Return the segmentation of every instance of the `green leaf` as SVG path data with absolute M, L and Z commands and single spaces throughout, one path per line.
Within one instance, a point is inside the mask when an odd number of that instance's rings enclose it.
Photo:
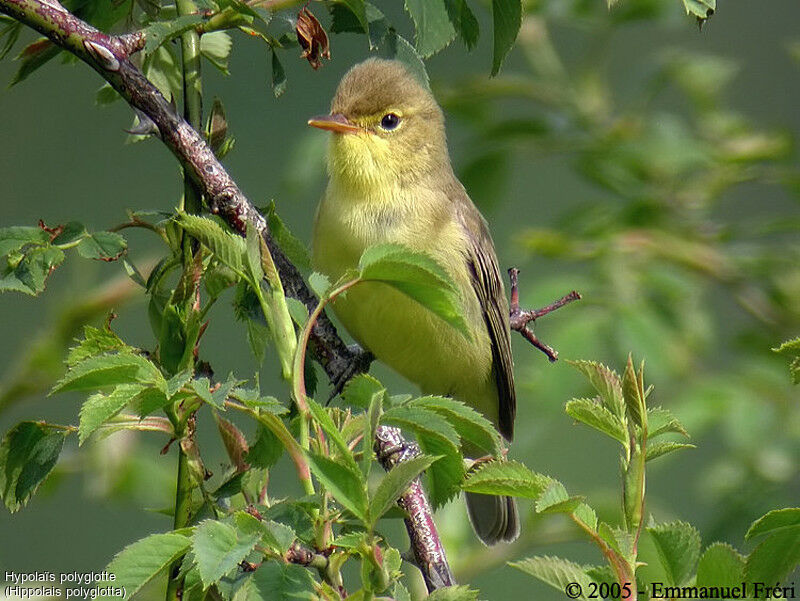
M 353 471 L 358 471 L 358 466 L 349 447 L 346 442 L 341 433 L 326 410 L 312 399 L 309 398 L 307 402 L 313 418 L 319 423 L 329 440 L 333 442 L 338 452 L 333 458 L 343 462 Z
M 642 383 L 638 378 L 633 365 L 632 356 L 629 354 L 622 382 L 623 397 L 626 405 L 627 414 L 633 423 L 642 428 L 644 416 L 646 415 L 644 393 Z
M 563 594 L 568 586 L 575 587 L 574 591 L 582 591 L 577 597 L 569 596 L 571 598 L 578 598 L 588 600 L 587 594 L 589 593 L 591 581 L 583 568 L 577 564 L 562 558 L 545 556 L 536 556 L 514 562 L 509 562 L 509 565 L 522 571 L 542 581 L 556 589 Z
M 267 216 L 269 230 L 274 240 L 292 262 L 301 269 L 306 270 L 311 270 L 311 258 L 308 250 L 301 240 L 294 235 L 283 222 L 275 211 L 274 206 L 271 206 Z
M 697 448 L 694 444 L 670 442 L 655 442 L 647 445 L 646 454 L 646 461 L 649 461 L 666 454 L 677 450 Z
M 800 562 L 800 527 L 787 527 L 774 531 L 761 542 L 749 555 L 746 560 L 744 581 L 752 583 L 758 582 L 771 584 L 785 579 Z M 766 591 L 760 591 L 759 597 L 763 599 L 766 595 Z
M 244 582 L 233 596 L 232 601 L 296 601 L 303 600 L 312 601 L 318 598 L 314 593 L 315 584 L 308 569 L 298 565 L 272 561 L 265 561 Z
M 469 6 L 466 0 L 444 0 L 445 4 L 450 20 L 462 41 L 468 50 L 473 50 L 477 44 L 480 30 L 478 21 Z
M 29 76 L 61 53 L 62 49 L 58 46 L 54 44 L 48 39 L 44 38 L 36 41 L 25 47 L 17 57 L 17 60 L 21 62 L 20 66 L 8 86 L 11 87 L 25 80 Z
M 648 439 L 651 440 L 656 437 L 668 433 L 677 433 L 689 438 L 689 436 L 687 432 L 679 421 L 673 415 L 670 411 L 658 407 L 647 409 L 648 421 Z
M 215 221 L 211 219 L 181 212 L 176 219 L 177 224 L 209 249 L 220 261 L 239 274 L 244 274 L 244 259 L 246 252 L 245 241 L 240 237 L 224 229 Z
M 774 352 L 785 355 L 789 358 L 790 362 L 789 368 L 793 383 L 796 384 L 800 384 L 800 337 L 782 343 L 779 347 L 772 349 Z
M 360 374 L 353 378 L 346 384 L 342 393 L 342 397 L 347 404 L 356 407 L 365 409 L 369 407 L 375 395 L 379 394 L 383 395 L 385 389 L 379 381 L 369 374 Z
M 252 531 L 245 531 L 235 528 L 229 524 L 213 520 L 205 520 L 196 527 L 192 539 L 192 549 L 203 584 L 206 589 L 218 581 L 229 572 L 236 569 L 238 565 L 252 550 L 260 538 L 259 533 Z
M 684 7 L 688 15 L 693 15 L 699 19 L 704 20 L 711 16 L 716 9 L 716 0 L 683 0 Z
M 647 528 L 658 554 L 660 562 L 668 579 L 667 585 L 680 586 L 686 584 L 694 573 L 700 553 L 700 536 L 696 529 L 688 523 L 678 521 Z
M 536 501 L 536 511 L 539 513 L 571 513 L 579 507 L 583 501 L 583 497 L 570 497 L 567 492 L 565 487 L 558 481 L 552 480 L 551 482 Z
M 369 405 L 365 414 L 363 434 L 361 471 L 367 479 L 370 473 L 374 452 L 373 446 L 377 429 L 383 410 L 383 402 L 386 395 L 385 389 L 372 395 Z
M 84 326 L 84 338 L 74 347 L 70 349 L 66 362 L 68 366 L 74 366 L 78 363 L 90 357 L 113 351 L 124 349 L 132 351 L 135 349 L 128 346 L 110 329 L 108 322 L 102 330 L 92 326 Z
M 308 282 L 310 287 L 319 298 L 325 298 L 330 290 L 331 288 L 331 283 L 327 276 L 318 272 L 314 272 L 309 275 Z
M 463 457 L 459 449 L 460 440 L 456 431 L 450 423 L 436 412 L 420 407 L 404 405 L 389 409 L 383 414 L 382 423 L 397 426 L 414 433 L 421 450 L 428 455 L 441 457 L 428 471 L 428 492 L 434 508 L 442 505 L 458 492 L 464 473 Z
M 285 92 L 287 85 L 287 77 L 283 66 L 274 48 L 271 53 L 271 84 L 274 97 L 278 98 Z
M 477 590 L 470 589 L 468 585 L 453 585 L 439 588 L 431 592 L 427 597 L 427 601 L 476 601 L 479 593 Z
M 106 261 L 113 261 L 117 259 L 124 253 L 127 248 L 127 242 L 121 235 L 114 232 L 100 231 L 92 234 L 82 240 L 77 247 L 78 252 L 82 257 Z
M 145 74 L 150 81 L 158 88 L 167 99 L 172 98 L 180 98 L 182 91 L 182 79 L 178 61 L 172 51 L 170 45 L 165 45 L 160 47 L 153 53 L 148 56 L 145 62 Z M 202 36 L 203 40 L 209 34 Z
M 203 21 L 204 17 L 201 13 L 179 16 L 167 21 L 162 21 L 151 23 L 143 30 L 146 37 L 145 50 L 145 54 L 150 54 L 160 46 L 166 42 L 179 36 Z
M 612 413 L 604 406 L 598 402 L 592 399 L 573 399 L 567 403 L 565 409 L 567 414 L 573 418 L 600 431 L 621 443 L 626 449 L 629 444 L 629 439 L 626 427 L 618 417 Z
M 61 380 L 53 387 L 51 393 L 75 390 L 92 390 L 108 386 L 114 386 L 122 384 L 152 384 L 162 390 L 166 390 L 166 381 L 158 369 L 152 362 L 140 355 L 124 351 L 118 353 L 106 354 L 90 357 L 71 367 Z
M 505 59 L 515 42 L 521 25 L 522 13 L 521 0 L 492 0 L 492 7 L 494 34 L 492 76 L 498 74 Z
M 598 525 L 598 521 L 596 513 L 592 507 L 585 503 L 580 503 L 573 511 L 574 516 L 586 524 L 591 531 L 596 531 Z
M 593 387 L 598 393 L 604 406 L 613 414 L 622 420 L 624 417 L 624 403 L 621 383 L 618 374 L 604 365 L 596 362 L 580 360 L 581 361 L 568 361 L 568 363 L 577 369 L 587 377 Z
M 11 290 L 25 293 L 31 295 L 37 295 L 44 290 L 47 278 L 55 268 L 64 261 L 64 252 L 58 248 L 50 246 L 39 246 L 27 249 L 21 256 L 11 257 L 0 257 L 0 292 Z
M 749 540 L 755 537 L 783 529 L 800 526 L 800 508 L 782 508 L 784 509 L 774 510 L 769 512 L 754 522 L 750 527 L 745 535 L 745 539 Z
M 700 558 L 697 570 L 696 583 L 697 587 L 732 587 L 739 586 L 744 579 L 744 570 L 745 564 L 744 557 L 728 544 L 717 542 L 709 546 Z
M 130 401 L 130 405 L 139 417 L 145 417 L 164 407 L 173 400 L 177 400 L 177 396 L 170 399 L 166 397 L 163 390 L 156 388 L 149 387 L 142 390 L 134 397 Z
M 129 545 L 116 555 L 105 570 L 116 575 L 114 586 L 124 588 L 126 592 L 126 598 L 130 598 L 149 582 L 167 568 L 187 551 L 191 544 L 191 540 L 184 536 L 172 533 L 154 534 Z
M 477 446 L 488 454 L 498 455 L 501 451 L 500 437 L 492 423 L 476 410 L 460 401 L 446 397 L 431 397 L 418 398 L 408 403 L 409 406 L 421 407 L 435 412 L 445 418 L 453 427 L 461 439 Z
M 456 31 L 453 26 L 444 0 L 405 0 L 405 6 L 415 24 L 415 46 L 417 51 L 423 58 L 427 58 L 440 51 L 452 42 L 456 35 Z
M 339 503 L 364 522 L 367 521 L 367 511 L 368 503 L 365 483 L 359 470 L 347 467 L 319 454 L 309 453 L 307 456 L 309 464 L 314 474 Z
M 370 526 L 373 527 L 384 513 L 389 510 L 406 490 L 413 480 L 430 467 L 438 458 L 424 455 L 420 455 L 407 461 L 400 462 L 384 475 L 371 498 L 369 505 L 369 514 Z
M 123 384 L 115 388 L 113 392 L 107 395 L 100 393 L 90 396 L 87 401 L 83 403 L 80 413 L 79 434 L 79 444 L 82 445 L 86 440 L 97 428 L 116 415 L 142 391 L 143 386 L 139 384 Z
M 28 244 L 38 245 L 47 245 L 50 240 L 50 235 L 45 231 L 39 227 L 23 226 L 14 226 L 10 227 L 0 228 L 0 255 L 6 255 L 14 251 L 18 251 Z
M 493 461 L 480 465 L 477 470 L 469 474 L 462 486 L 464 491 L 477 493 L 499 495 L 504 495 L 537 499 L 553 481 L 551 478 L 533 472 L 522 464 L 514 461 Z
M 263 468 L 270 468 L 278 461 L 283 454 L 284 448 L 280 441 L 271 430 L 259 424 L 256 441 L 251 445 L 245 457 L 246 461 L 254 467 Z
M 456 287 L 445 270 L 426 254 L 412 251 L 399 245 L 386 244 L 368 247 L 362 255 L 359 264 L 360 278 L 365 281 L 378 281 L 388 284 L 415 300 L 454 327 L 468 339 L 470 336 L 469 329 L 463 317 Z
M 6 433 L 0 446 L 0 496 L 11 514 L 25 506 L 55 465 L 69 431 L 64 429 L 57 429 L 42 423 L 32 422 L 21 422 Z
M 389 29 L 381 41 L 377 48 L 378 53 L 382 58 L 394 59 L 403 62 L 410 72 L 424 88 L 430 89 L 429 79 L 425 65 L 422 59 L 412 44 L 393 29 Z
M 366 9 L 364 0 L 337 0 L 337 3 L 347 7 L 352 14 L 356 19 L 362 28 L 363 32 L 369 32 L 369 22 L 368 24 Z
M 228 76 L 228 61 L 232 46 L 232 40 L 230 36 L 223 31 L 214 31 L 205 34 L 201 37 L 200 44 L 201 54 L 223 73 Z
M 297 537 L 293 529 L 285 524 L 270 520 L 261 522 L 264 528 L 262 539 L 268 547 L 282 555 L 286 553 Z

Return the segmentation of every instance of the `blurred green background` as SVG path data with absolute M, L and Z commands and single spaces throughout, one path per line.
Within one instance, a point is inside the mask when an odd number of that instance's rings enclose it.
M 700 528 L 704 545 L 722 539 L 745 551 L 743 536 L 749 523 L 768 510 L 795 504 L 799 494 L 800 411 L 784 360 L 769 349 L 800 332 L 800 168 L 795 144 L 800 125 L 800 5 L 794 0 L 763 3 L 723 2 L 701 32 L 675 0 L 623 0 L 609 14 L 603 1 L 529 1 L 520 39 L 500 77 L 489 80 L 491 37 L 486 12 L 481 13 L 483 37 L 471 55 L 458 42 L 427 62 L 432 86 L 446 111 L 453 165 L 490 223 L 502 267 L 520 267 L 522 305 L 537 308 L 576 288 L 585 299 L 540 321 L 535 332 L 565 359 L 595 359 L 621 370 L 628 353 L 647 361 L 647 380 L 656 387 L 649 404 L 668 407 L 684 424 L 698 448 L 656 460 L 649 468 L 647 510 L 659 521 L 682 519 Z M 20 85 L 0 91 L 0 225 L 56 224 L 77 218 L 96 230 L 124 222 L 126 208 L 171 210 L 181 193 L 178 165 L 158 141 L 124 144 L 133 115 L 122 102 L 102 109 L 93 104 L 101 79 L 84 65 L 64 67 L 55 60 Z M 15 516 L 0 511 L 0 569 L 18 571 L 101 570 L 117 550 L 148 533 L 170 529 L 170 519 L 159 513 L 172 499 L 174 452 L 158 455 L 163 439 L 118 435 L 78 449 L 73 436 L 46 488 Z M 279 214 L 302 240 L 308 241 L 315 204 L 323 189 L 325 134 L 306 128 L 306 117 L 325 111 L 340 76 L 368 53 L 362 35 L 332 36 L 332 60 L 315 73 L 294 48 L 281 54 L 288 74 L 288 90 L 277 100 L 270 90 L 269 53 L 244 35 L 237 38 L 227 78 L 207 64 L 204 74 L 207 107 L 215 95 L 223 99 L 236 147 L 224 162 L 242 189 L 257 205 L 276 200 Z M 1 431 L 26 418 L 76 424 L 81 396 L 73 393 L 46 398 L 44 391 L 59 374 L 61 353 L 86 315 L 97 323 L 110 303 L 119 315 L 113 326 L 131 345 L 152 346 L 143 297 L 129 292 L 121 265 L 72 260 L 57 270 L 40 298 L 0 295 Z M 553 365 L 520 338 L 514 341 L 519 406 L 517 436 L 510 455 L 563 481 L 572 494 L 584 494 L 608 521 L 619 518 L 618 462 L 616 445 L 571 421 L 563 412 L 564 401 L 589 394 L 581 377 L 564 360 Z M 439 521 L 458 580 L 481 588 L 482 597 L 562 599 L 562 595 L 502 564 L 506 560 L 534 554 L 563 555 L 581 563 L 599 563 L 600 555 L 560 518 L 530 519 L 522 539 L 512 547 L 481 548 L 469 531 L 460 502 L 442 509 Z M 259 369 L 226 303 L 219 303 L 204 339 L 204 355 L 221 377 L 233 370 L 244 378 Z M 160 251 L 153 235 L 129 231 L 130 258 L 144 270 Z M 213 470 L 225 457 L 207 415 L 202 426 L 206 464 Z M 281 392 L 275 362 L 269 356 L 260 368 L 263 390 Z M 374 370 L 393 392 L 412 391 L 411 386 L 377 365 Z M 410 38 L 411 25 L 399 4 L 383 7 Z M 8 60 L 0 64 L 0 81 L 9 82 L 17 66 Z M 328 24 L 322 4 L 311 7 Z

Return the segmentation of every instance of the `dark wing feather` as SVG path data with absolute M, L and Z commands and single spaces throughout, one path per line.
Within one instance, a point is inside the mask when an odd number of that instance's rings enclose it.
M 492 344 L 493 368 L 496 381 L 499 401 L 499 417 L 498 430 L 508 441 L 512 440 L 516 406 L 513 366 L 510 338 L 509 307 L 492 240 L 485 220 L 469 198 L 461 185 L 457 183 L 457 189 L 453 193 L 458 217 L 467 235 L 468 241 L 467 259 L 472 277 L 473 288 L 479 300 Z

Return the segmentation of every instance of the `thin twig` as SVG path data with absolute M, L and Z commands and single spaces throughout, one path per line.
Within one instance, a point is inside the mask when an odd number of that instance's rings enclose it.
M 511 285 L 510 320 L 511 329 L 517 331 L 533 345 L 544 353 L 552 363 L 558 360 L 558 352 L 540 340 L 533 331 L 528 328 L 529 323 L 554 311 L 574 301 L 582 298 L 580 294 L 574 290 L 543 308 L 525 311 L 520 308 L 519 301 L 518 281 L 519 269 L 511 267 L 508 271 Z

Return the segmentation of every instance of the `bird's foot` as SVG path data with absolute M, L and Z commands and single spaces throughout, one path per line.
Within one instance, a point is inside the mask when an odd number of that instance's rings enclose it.
M 557 351 L 540 340 L 533 331 L 528 328 L 529 323 L 554 311 L 574 301 L 582 298 L 580 294 L 574 290 L 550 304 L 542 308 L 528 311 L 521 309 L 519 303 L 518 280 L 519 269 L 515 268 L 508 269 L 511 286 L 510 321 L 510 328 L 517 331 L 532 344 L 546 355 L 552 363 L 558 359 Z

